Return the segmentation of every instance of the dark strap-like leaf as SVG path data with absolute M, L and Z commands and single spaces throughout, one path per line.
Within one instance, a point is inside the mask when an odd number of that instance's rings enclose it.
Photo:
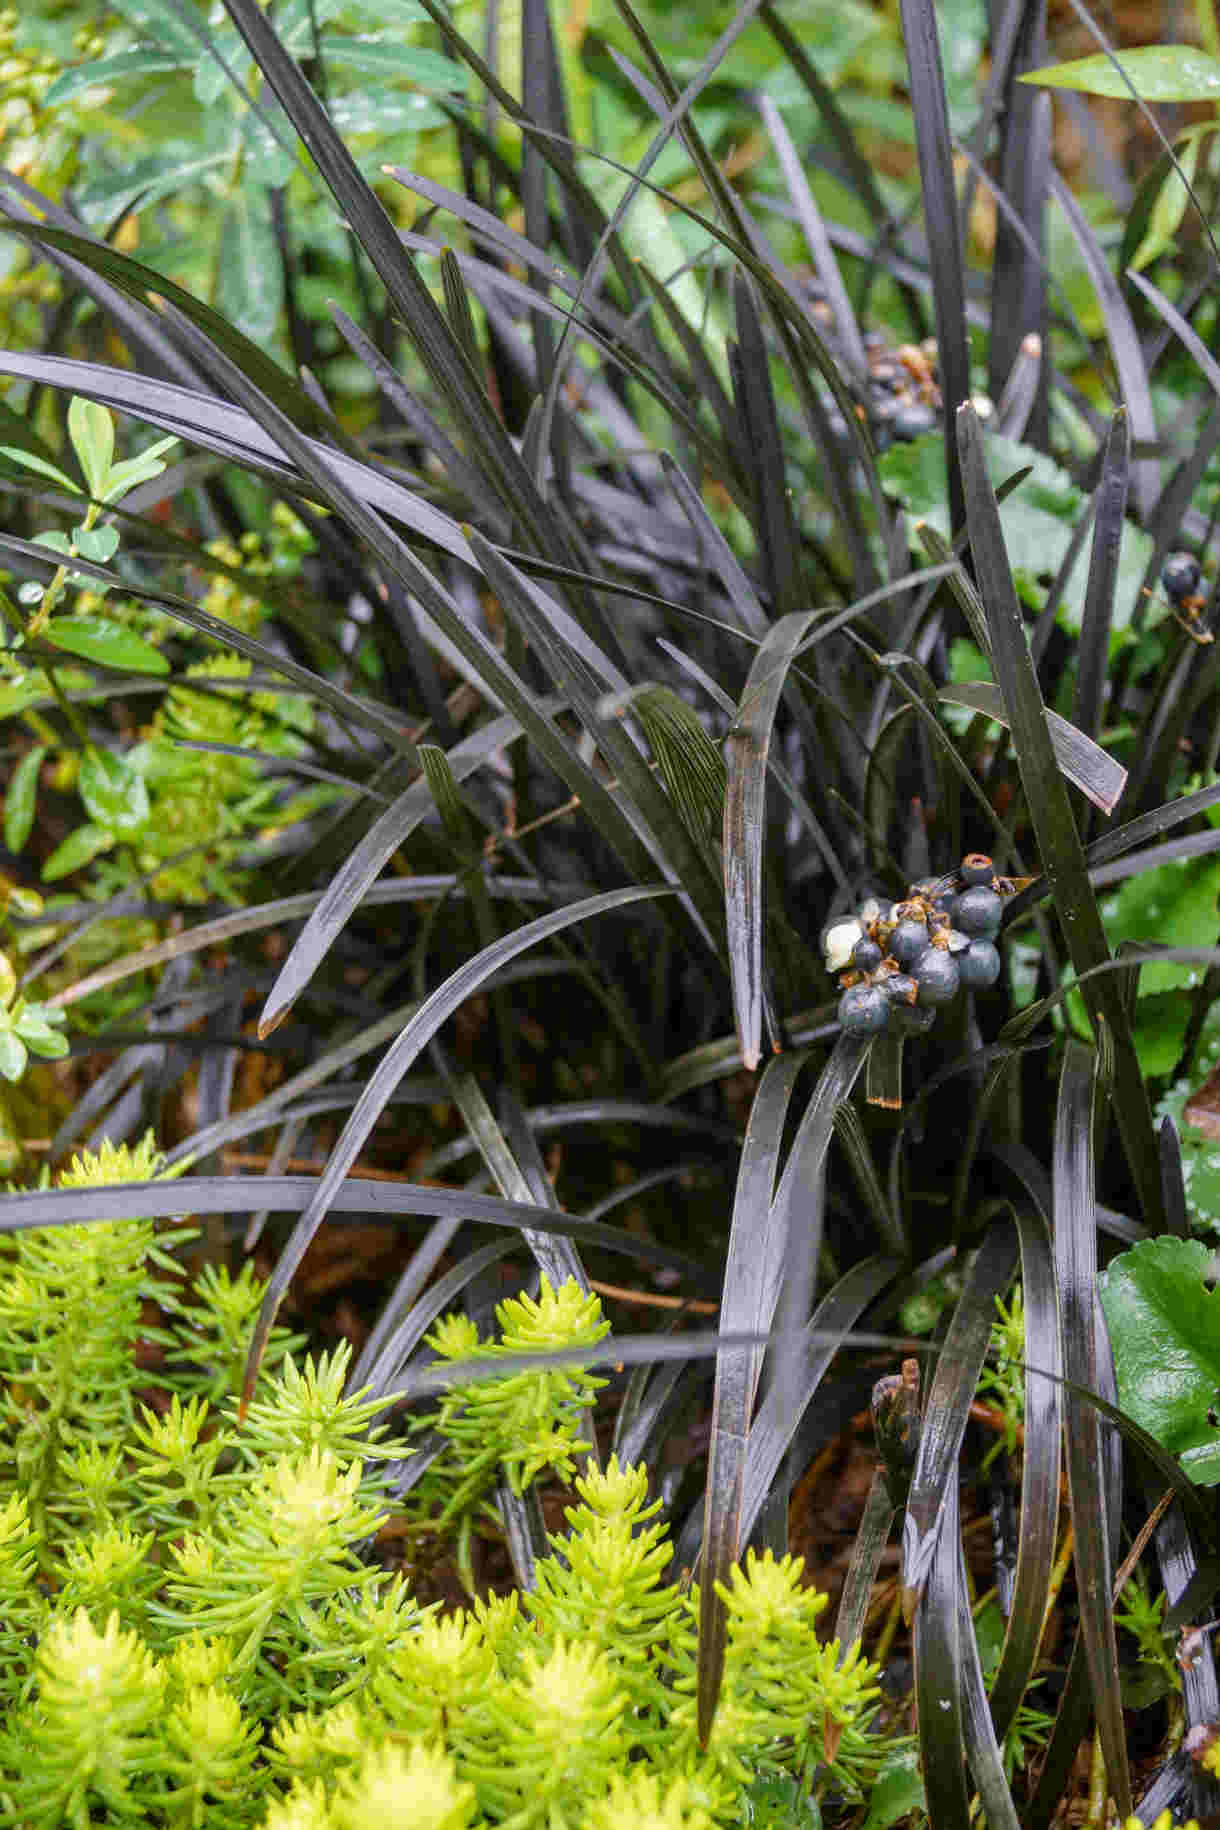
M 699 1741 L 706 1746 L 720 1688 L 727 1632 L 727 1611 L 715 1585 L 725 1582 L 740 1547 L 739 1530 L 750 1422 L 762 1351 L 748 1347 L 718 1353 L 705 1493 L 698 1660 Z M 785 1120 L 797 1077 L 806 1062 L 804 1053 L 789 1053 L 769 1063 L 757 1087 L 740 1159 L 720 1314 L 721 1329 L 728 1333 L 765 1329 L 770 1323 L 762 1320 L 763 1271 L 771 1203 Z
M 765 796 L 769 746 L 777 708 L 795 651 L 819 613 L 815 611 L 786 615 L 769 630 L 755 655 L 726 744 L 728 771 L 723 840 L 725 899 L 730 968 L 738 1036 L 744 1065 L 751 1070 L 757 1066 L 761 1052 L 763 996 L 763 849 L 765 834 Z
M 995 498 L 985 467 L 981 428 L 972 406 L 959 409 L 958 427 L 970 538 L 981 597 L 987 612 L 994 669 L 1006 705 L 1028 808 L 1071 958 L 1080 980 L 1111 957 L 1064 780 L 1055 753 L 1025 634 L 1024 620 L 1013 582 Z M 1094 1027 L 1108 1030 L 1114 1049 L 1114 1107 L 1127 1159 L 1140 1195 L 1145 1220 L 1156 1229 L 1162 1224 L 1160 1187 L 1150 1105 L 1125 1006 L 1112 974 L 1102 972 L 1083 993 Z
M 1066 1046 L 1056 1124 L 1054 1166 L 1054 1248 L 1063 1341 L 1063 1366 L 1070 1382 L 1065 1401 L 1064 1430 L 1081 1630 L 1109 1785 L 1123 1817 L 1130 1814 L 1131 1794 L 1111 1593 L 1113 1581 L 1110 1548 L 1110 1531 L 1098 1416 L 1080 1390 L 1097 1391 L 1100 1380 L 1100 1316 L 1097 1293 L 1096 1217 L 1094 1199 L 1093 1134 L 1097 1071 L 1096 1053 L 1074 1038 Z
M 959 1453 L 995 1316 L 994 1298 L 1006 1288 L 1017 1254 L 1017 1237 L 1012 1221 L 1004 1220 L 992 1225 L 971 1267 L 944 1341 L 924 1410 L 919 1453 L 908 1498 L 903 1538 L 903 1581 L 908 1618 L 928 1577 L 942 1534 L 948 1494 L 957 1487 Z

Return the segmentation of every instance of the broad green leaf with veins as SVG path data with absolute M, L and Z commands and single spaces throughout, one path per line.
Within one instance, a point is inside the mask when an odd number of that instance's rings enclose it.
M 1088 499 L 1066 472 L 1040 451 L 998 434 L 988 434 L 985 447 L 988 471 L 994 487 L 1028 466 L 1031 472 L 999 506 L 1005 542 L 1019 594 L 1036 609 L 1046 602 L 1046 583 L 1056 575 Z M 912 520 L 925 520 L 947 538 L 950 531 L 942 435 L 936 431 L 908 443 L 894 444 L 878 461 L 885 491 L 899 500 Z M 1151 538 L 1130 523 L 1124 525 L 1116 587 L 1114 629 L 1122 629 L 1129 622 L 1152 550 Z M 1079 633 L 1091 554 L 1087 539 L 1066 582 L 1058 618 L 1070 632 Z
M 1220 1429 L 1207 1421 L 1220 1387 L 1220 1292 L 1205 1283 L 1213 1264 L 1213 1250 L 1202 1242 L 1166 1236 L 1143 1241 L 1114 1260 L 1099 1279 L 1099 1288 L 1113 1349 L 1119 1401 L 1125 1411 L 1182 1462 L 1183 1469 L 1200 1485 L 1220 1485 Z
M 1163 945 L 1185 948 L 1214 946 L 1220 926 L 1220 861 L 1213 856 L 1178 861 L 1128 879 L 1115 896 L 1107 897 L 1100 906 L 1107 936 L 1112 949 L 1124 942 L 1155 941 Z M 1136 1047 L 1144 1074 L 1156 1077 L 1171 1073 L 1180 1055 L 1191 1010 L 1187 993 L 1200 982 L 1203 968 L 1187 962 L 1152 960 L 1141 967 L 1134 1025 Z M 1087 1038 L 1091 1034 L 1079 992 L 1070 993 L 1067 1012 L 1077 1033 Z
M 1157 1125 L 1166 1116 L 1172 1117 L 1178 1129 L 1187 1206 L 1192 1226 L 1200 1230 L 1220 1231 L 1220 1141 L 1188 1124 L 1184 1118 L 1184 1108 L 1205 1073 L 1215 1067 L 1220 1056 L 1220 1046 L 1217 1042 L 1217 1023 L 1209 1021 L 1194 1077 L 1177 1081 L 1156 1106 Z

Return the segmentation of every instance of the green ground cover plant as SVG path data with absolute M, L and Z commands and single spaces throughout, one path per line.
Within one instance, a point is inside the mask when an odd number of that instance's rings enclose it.
M 1040 5 L 847 7 L 751 0 L 679 30 L 663 11 L 327 4 L 126 0 L 96 22 L 47 4 L 7 19 L 0 426 L 0 719 L 5 743 L 0 1388 L 0 1818 L 15 1825 L 793 1825 L 950 1830 L 1201 1823 L 1220 1815 L 1214 1307 L 1216 991 L 1220 990 L 1220 709 L 1215 548 L 1220 420 L 1212 119 L 1154 112 L 1211 100 L 1216 21 L 1203 6 L 1193 45 L 1059 57 Z M 1080 94 L 1127 99 L 1126 171 Z M 1060 170 L 1064 122 L 1095 132 L 1088 163 Z
M 725 1704 L 715 1736 L 701 1747 L 694 1728 L 698 1591 L 663 1583 L 672 1553 L 643 1469 L 584 1460 L 566 1524 L 538 1556 L 529 1588 L 444 1614 L 418 1604 L 400 1575 L 371 1564 L 367 1547 L 396 1514 L 400 1529 L 442 1534 L 484 1502 L 501 1474 L 517 1496 L 545 1469 L 570 1479 L 591 1445 L 576 1433 L 599 1380 L 563 1367 L 451 1387 L 440 1405 L 422 1480 L 392 1483 L 386 1464 L 412 1469 L 409 1444 L 378 1418 L 392 1401 L 344 1394 L 350 1351 L 296 1363 L 280 1330 L 242 1424 L 234 1425 L 242 1367 L 228 1349 L 263 1295 L 258 1280 L 217 1275 L 187 1287 L 172 1253 L 187 1237 L 132 1220 L 16 1235 L 0 1278 L 5 1387 L 4 1462 L 11 1473 L 1 1511 L 5 1723 L 0 1735 L 0 1808 L 7 1823 L 229 1825 L 585 1825 L 738 1823 L 754 1784 L 799 1776 L 832 1756 L 837 1784 L 858 1798 L 902 1742 L 869 1732 L 879 1693 L 874 1665 L 815 1631 L 826 1597 L 800 1583 L 800 1560 L 750 1556 L 730 1577 Z M 595 1296 L 543 1282 L 539 1298 L 511 1297 L 498 1307 L 498 1341 L 484 1345 L 469 1319 L 445 1318 L 426 1338 L 441 1360 L 470 1362 L 590 1345 L 608 1331 Z M 62 1187 L 113 1187 L 157 1172 L 150 1140 L 73 1159 Z M 165 1314 L 156 1408 L 140 1403 L 140 1311 L 151 1301 Z

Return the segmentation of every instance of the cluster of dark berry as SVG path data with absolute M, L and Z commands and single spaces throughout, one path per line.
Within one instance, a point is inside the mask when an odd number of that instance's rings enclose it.
M 827 970 L 839 974 L 843 992 L 837 1012 L 842 1028 L 862 1034 L 921 1034 L 933 1025 L 937 1009 L 948 1004 L 963 990 L 987 988 L 997 980 L 1002 964 L 995 940 L 1001 923 L 1005 892 L 1014 887 L 997 878 L 991 858 L 972 853 L 947 877 L 914 883 L 905 899 L 890 906 L 870 899 L 852 915 L 835 918 L 822 934 Z
M 868 333 L 864 340 L 869 366 L 867 382 L 868 398 L 865 410 L 879 452 L 895 441 L 910 442 L 938 428 L 942 403 L 936 372 L 937 352 L 935 340 L 929 339 L 922 344 L 891 347 L 879 333 Z
M 858 400 L 857 415 L 867 423 L 879 453 L 895 442 L 910 442 L 936 429 L 942 422 L 943 404 L 938 375 L 938 352 L 935 338 L 925 339 L 922 343 L 893 345 L 884 333 L 869 330 L 862 337 L 868 372 L 862 379 L 852 373 L 852 384 Z M 797 274 L 801 290 L 821 336 L 833 352 L 840 349 L 833 310 L 814 276 Z M 832 422 L 841 433 L 844 424 L 836 411 L 831 413 Z

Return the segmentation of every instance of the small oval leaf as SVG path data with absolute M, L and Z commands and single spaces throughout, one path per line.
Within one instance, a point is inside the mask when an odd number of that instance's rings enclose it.
M 70 1053 L 70 1041 L 60 1030 L 53 1028 L 43 1021 L 33 1018 L 28 1010 L 19 1017 L 14 1031 L 29 1051 L 45 1059 L 62 1059 Z
M 100 498 L 104 492 L 114 451 L 114 423 L 109 409 L 83 396 L 74 396 L 68 408 L 68 430 L 90 494 Z
M 27 752 L 14 770 L 5 799 L 4 828 L 5 844 L 10 852 L 19 853 L 23 848 L 31 832 L 35 813 L 39 773 L 46 754 L 46 746 L 40 745 Z
M 81 557 L 96 563 L 105 564 L 112 558 L 119 545 L 119 534 L 115 527 L 107 525 L 93 528 L 79 527 L 73 530 L 76 551 Z
M 24 1072 L 28 1058 L 26 1048 L 11 1029 L 0 1030 L 0 1076 L 11 1082 L 19 1080 Z
M 104 617 L 93 615 L 80 615 L 54 619 L 43 633 L 45 639 L 57 647 L 87 660 L 122 670 L 155 675 L 167 675 L 170 670 L 169 663 L 159 651 L 141 637 Z
M 42 871 L 42 879 L 47 882 L 55 881 L 80 868 L 100 852 L 110 848 L 114 842 L 114 834 L 104 827 L 86 824 L 67 837 L 46 862 Z

